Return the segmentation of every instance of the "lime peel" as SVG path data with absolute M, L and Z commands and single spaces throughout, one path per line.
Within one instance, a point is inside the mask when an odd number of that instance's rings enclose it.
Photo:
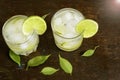
M 95 21 L 91 19 L 86 19 L 81 21 L 77 24 L 76 28 L 76 32 L 81 33 L 83 31 L 84 31 L 83 34 L 84 39 L 85 38 L 89 38 L 95 35 L 98 31 L 98 23 Z

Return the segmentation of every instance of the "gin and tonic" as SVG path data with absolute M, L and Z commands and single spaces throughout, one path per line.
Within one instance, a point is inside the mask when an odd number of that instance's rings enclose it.
M 35 51 L 36 51 L 39 41 L 39 36 L 35 33 L 34 32 L 28 35 L 24 35 L 23 32 L 22 28 L 24 21 L 29 17 L 22 15 L 18 15 L 14 16 L 7 20 L 4 25 L 2 30 L 3 36 L 9 48 L 17 54 L 20 55 L 24 55 L 26 56 Z
M 75 9 L 71 8 L 64 8 L 56 12 L 52 19 L 51 24 L 54 38 L 56 46 L 62 50 L 67 51 L 73 51 L 77 49 L 81 46 L 83 39 L 83 31 L 80 33 L 76 32 L 75 27 L 76 29 L 76 26 L 80 21 L 85 19 L 82 13 Z

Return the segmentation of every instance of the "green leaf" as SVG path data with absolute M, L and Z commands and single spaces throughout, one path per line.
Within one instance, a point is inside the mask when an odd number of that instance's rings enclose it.
M 45 19 L 50 13 L 43 15 L 42 18 Z
M 51 75 L 58 71 L 60 69 L 56 69 L 51 67 L 44 67 L 41 71 L 42 74 L 47 75 Z
M 94 49 L 90 49 L 84 52 L 84 54 L 82 56 L 88 57 L 93 55 L 97 47 L 98 47 L 100 46 L 96 46 Z
M 49 57 L 51 55 L 46 55 L 48 56 L 37 56 L 29 60 L 27 64 L 26 70 L 28 70 L 28 67 L 32 67 L 39 66 L 39 65 L 44 63 Z
M 12 51 L 10 49 L 9 54 L 10 58 L 16 63 L 20 66 L 21 65 L 20 61 L 21 62 L 20 56 L 16 54 Z
M 72 72 L 73 68 L 71 64 L 68 60 L 64 58 L 59 55 L 59 59 L 60 63 L 59 63 L 61 68 L 67 73 L 72 74 Z

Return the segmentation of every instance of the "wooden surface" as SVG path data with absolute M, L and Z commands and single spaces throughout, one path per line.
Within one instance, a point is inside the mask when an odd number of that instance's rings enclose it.
M 120 80 L 120 3 L 116 3 L 115 0 L 0 0 L 0 80 Z M 18 68 L 17 64 L 16 64 L 8 57 L 9 49 L 6 44 L 3 38 L 2 33 L 2 27 L 5 21 L 12 16 L 16 15 L 21 14 L 29 16 L 33 15 L 37 15 L 41 16 L 48 13 L 50 13 L 50 15 L 45 19 L 47 23 L 48 27 L 47 31 L 44 35 L 40 36 L 40 41 L 39 46 L 36 52 L 27 57 L 21 56 L 22 60 L 23 68 L 21 69 Z M 53 37 L 50 22 L 51 24 L 51 19 L 55 12 L 62 8 L 65 8 L 68 7 L 74 8 L 82 12 L 85 17 L 88 18 L 93 19 L 97 21 L 99 25 L 99 30 L 97 34 L 93 37 L 88 39 L 84 39 L 82 46 L 77 50 L 73 52 L 66 52 L 62 51 L 56 47 Z M 37 67 L 31 68 L 27 71 L 25 69 L 26 64 L 28 60 L 37 55 L 45 55 L 47 54 L 51 54 L 51 56 L 46 63 L 42 65 Z M 73 71 L 72 75 L 67 74 L 62 70 L 59 65 L 58 55 L 60 52 L 61 56 L 69 60 L 73 66 Z M 59 71 L 54 74 L 50 76 L 46 76 L 40 73 L 41 69 L 45 67 L 46 66 L 50 66 L 56 68 L 60 68 L 60 69 Z M 97 45 L 101 46 L 96 50 L 94 55 L 90 57 L 83 57 L 81 56 L 85 50 L 92 48 L 93 48 Z

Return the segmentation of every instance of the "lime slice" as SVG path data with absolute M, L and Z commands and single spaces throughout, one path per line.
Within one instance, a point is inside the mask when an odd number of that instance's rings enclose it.
M 37 34 L 41 35 L 44 34 L 47 28 L 45 20 L 41 17 L 37 16 L 31 16 L 27 18 L 23 24 L 23 29 L 22 29 L 24 34 L 27 35 L 31 34 L 31 32 L 32 34 L 34 30 Z
M 79 23 L 77 24 L 77 26 L 76 26 L 76 30 L 79 33 L 83 32 L 83 36 L 84 38 L 89 38 L 95 35 L 97 32 L 98 31 L 98 23 L 95 21 L 91 19 L 85 19 L 85 20 L 80 21 Z M 84 31 L 84 32 L 83 31 Z
M 61 35 L 65 33 L 65 29 L 66 30 L 64 25 L 58 25 L 60 26 L 56 25 L 56 27 L 54 27 L 56 33 L 60 34 Z
M 62 47 L 67 50 L 70 51 L 72 51 L 78 48 L 79 48 L 80 44 L 79 43 L 75 44 L 77 43 L 74 43 L 70 42 L 72 43 L 67 42 L 63 44 Z M 72 45 L 72 46 L 71 47 L 71 45 Z

